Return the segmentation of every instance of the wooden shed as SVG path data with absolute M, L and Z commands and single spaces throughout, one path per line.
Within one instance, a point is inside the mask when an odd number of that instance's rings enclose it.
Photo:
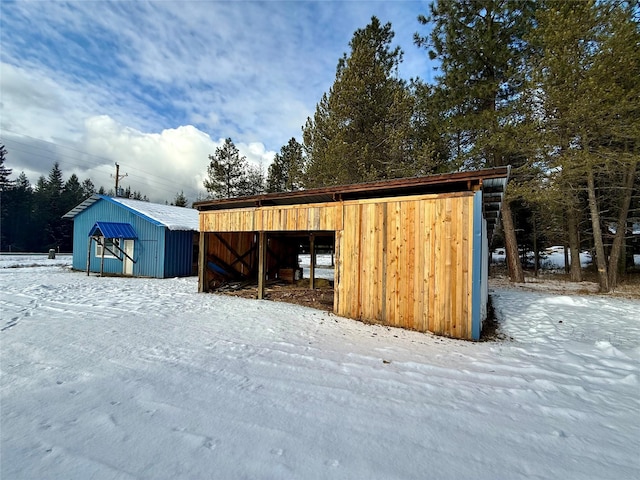
M 265 195 L 200 202 L 193 206 L 199 210 L 200 229 L 199 292 L 214 290 L 218 279 L 232 277 L 255 278 L 258 283 L 258 298 L 262 298 L 265 280 L 298 266 L 297 255 L 301 237 L 309 240 L 313 258 L 314 246 L 318 239 L 335 244 L 335 280 L 334 313 L 345 317 L 464 339 L 478 340 L 487 312 L 488 290 L 488 246 L 499 218 L 499 212 L 510 169 L 504 167 L 491 169 Z
M 197 267 L 198 227 L 198 212 L 194 209 L 165 205 L 130 199 L 94 194 L 62 217 L 74 220 L 73 241 L 73 269 L 97 273 L 160 278 L 195 275 Z

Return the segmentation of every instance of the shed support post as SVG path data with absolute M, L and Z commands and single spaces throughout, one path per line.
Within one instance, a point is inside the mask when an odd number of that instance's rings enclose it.
M 340 267 L 342 263 L 341 260 L 340 248 L 342 236 L 342 230 L 336 230 L 334 240 L 335 263 L 334 274 L 334 299 L 333 312 L 336 313 L 339 311 L 340 303 L 340 292 L 341 288 L 340 281 Z
M 102 238 L 103 238 L 101 245 L 102 245 L 101 254 L 100 271 L 100 275 L 102 278 L 103 274 L 104 260 L 104 256 L 106 245 L 106 240 L 103 236 Z
M 90 273 L 90 267 L 91 251 L 91 247 L 93 238 L 91 235 L 89 238 L 87 254 L 87 262 L 86 271 L 88 277 Z
M 265 281 L 266 271 L 267 236 L 265 231 L 260 231 L 258 235 L 258 279 L 257 298 L 260 300 L 264 298 Z
M 209 292 L 208 283 L 206 280 L 206 275 L 207 269 L 206 265 L 207 259 L 207 255 L 206 248 L 208 243 L 206 240 L 208 234 L 201 230 L 199 237 L 198 264 L 198 291 L 201 293 Z
M 315 266 L 316 262 L 315 245 L 315 238 L 313 232 L 310 236 L 310 279 L 309 283 L 310 289 L 315 289 Z

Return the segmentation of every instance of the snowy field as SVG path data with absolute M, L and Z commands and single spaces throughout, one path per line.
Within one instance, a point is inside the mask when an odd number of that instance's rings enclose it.
M 546 271 L 546 273 L 556 273 L 564 271 L 565 265 L 564 248 L 561 246 L 552 246 L 541 252 L 540 253 L 540 269 Z M 494 250 L 491 259 L 492 263 L 499 264 L 506 262 L 505 252 L 504 248 Z M 588 267 L 592 262 L 591 254 L 586 250 L 580 253 L 580 261 L 582 268 Z M 534 259 L 533 251 L 527 254 L 528 261 L 533 265 Z M 634 264 L 640 267 L 640 255 L 636 254 L 634 257 Z M 571 257 L 569 253 L 569 262 Z
M 492 294 L 502 333 L 511 339 L 475 343 L 365 324 L 295 305 L 197 293 L 197 278 L 156 280 L 89 276 L 69 270 L 70 257 L 1 257 L 0 262 L 0 441 L 0 478 L 5 479 L 404 479 L 640 479 L 640 301 L 600 296 L 557 295 L 506 288 L 494 289 Z

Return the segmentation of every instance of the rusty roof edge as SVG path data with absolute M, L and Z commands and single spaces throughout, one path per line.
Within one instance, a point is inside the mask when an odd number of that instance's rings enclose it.
M 363 194 L 377 191 L 386 192 L 397 190 L 400 195 L 403 190 L 424 186 L 444 185 L 454 183 L 462 183 L 470 181 L 479 183 L 486 179 L 503 179 L 506 186 L 510 173 L 510 166 L 505 166 L 473 171 L 467 171 L 388 180 L 357 184 L 334 186 L 288 192 L 271 193 L 252 196 L 194 202 L 193 207 L 200 211 L 204 211 L 212 209 L 233 208 L 244 208 L 253 204 L 275 204 L 279 201 L 301 199 L 322 196 L 332 197 L 322 200 L 327 202 L 335 201 L 346 194 Z M 309 203 L 303 201 L 299 203 Z

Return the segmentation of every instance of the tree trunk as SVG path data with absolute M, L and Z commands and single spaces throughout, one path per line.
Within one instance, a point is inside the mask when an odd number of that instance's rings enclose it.
M 533 238 L 534 260 L 534 275 L 537 279 L 538 275 L 539 263 L 539 258 L 540 258 L 537 240 L 537 228 L 535 217 L 535 213 L 532 218 L 533 222 Z
M 518 252 L 518 247 L 510 204 L 508 200 L 504 200 L 502 206 L 502 223 L 504 235 L 507 264 L 511 282 L 518 283 L 524 283 L 524 275 Z
M 616 232 L 611 249 L 608 268 L 608 282 L 611 289 L 617 287 L 619 261 L 626 231 L 627 218 L 633 191 L 634 182 L 637 163 L 633 160 L 625 173 L 623 189 L 623 196 L 616 226 Z
M 593 169 L 589 166 L 587 174 L 588 198 L 589 205 L 592 224 L 595 253 L 599 285 L 599 291 L 606 294 L 610 289 L 608 280 L 607 267 L 600 223 L 600 217 L 597 202 Z
M 580 259 L 580 246 L 578 230 L 578 221 L 577 217 L 578 213 L 574 206 L 570 205 L 567 211 L 567 224 L 570 255 L 570 281 L 575 282 L 582 282 L 582 273 Z

